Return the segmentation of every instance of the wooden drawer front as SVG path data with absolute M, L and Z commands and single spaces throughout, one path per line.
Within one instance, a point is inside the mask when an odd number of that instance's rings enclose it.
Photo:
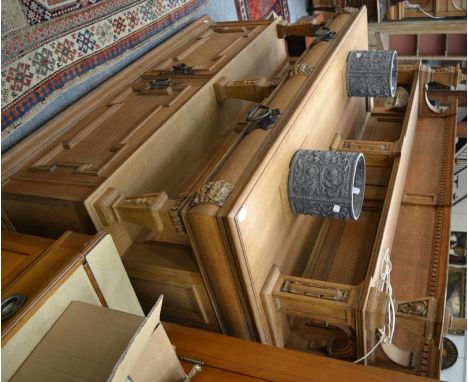
M 2 345 L 11 339 L 27 322 L 30 316 L 42 306 L 47 298 L 74 272 L 83 264 L 82 252 L 91 237 L 71 232 L 65 232 L 58 240 L 54 240 L 12 232 L 4 231 L 2 235 L 2 267 L 4 267 L 2 275 L 2 291 L 1 295 L 3 300 L 17 293 L 23 293 L 26 297 L 24 304 L 14 315 L 7 319 L 2 321 Z
M 40 256 L 42 252 L 52 245 L 54 241 L 50 239 L 40 238 L 33 236 L 7 231 L 9 232 L 2 232 L 2 238 L 1 242 L 2 248 L 1 264 L 2 268 L 1 286 L 3 290 L 26 269 L 31 264 Z
M 187 151 L 199 141 L 204 142 L 206 130 L 210 130 L 211 140 L 215 142 L 226 130 L 223 115 L 232 123 L 238 119 L 238 114 L 247 107 L 245 101 L 217 103 L 210 81 L 215 81 L 214 76 L 232 60 L 236 59 L 244 63 L 247 69 L 239 69 L 233 65 L 225 75 L 247 77 L 251 71 L 253 78 L 269 75 L 278 66 L 275 60 L 260 67 L 245 60 L 261 61 L 268 50 L 259 49 L 252 59 L 252 53 L 238 54 L 259 35 L 269 27 L 267 35 L 271 36 L 271 22 L 259 21 L 234 25 L 229 23 L 208 23 L 159 56 L 151 52 L 154 64 L 150 62 L 142 69 L 135 64 L 133 78 L 125 84 L 117 83 L 108 94 L 86 110 L 72 114 L 63 127 L 62 131 L 47 148 L 40 148 L 29 163 L 14 175 L 4 190 L 19 194 L 30 192 L 36 195 L 77 200 L 84 200 L 107 179 L 159 130 L 162 135 L 158 141 L 165 147 L 193 133 L 192 127 L 197 123 L 197 139 L 184 144 L 190 146 Z M 173 66 L 182 63 L 195 69 L 192 74 L 182 74 L 174 70 Z M 151 80 L 170 79 L 170 86 L 156 89 L 150 87 Z M 166 125 L 176 118 L 183 119 L 174 126 Z M 162 149 L 151 147 L 157 157 Z M 203 147 L 202 153 L 217 149 Z M 189 117 L 186 113 L 188 107 L 194 113 Z M 278 52 L 279 45 L 269 49 Z M 192 100 L 198 105 L 187 105 Z M 174 129 L 179 130 L 174 138 Z M 58 183 L 64 188 L 59 190 Z M 277 59 L 283 56 L 279 53 Z
M 143 243 L 133 243 L 123 256 L 123 262 L 137 296 L 145 312 L 149 311 L 161 295 L 164 294 L 164 308 L 162 313 L 166 320 L 205 328 L 218 329 L 217 321 L 203 281 L 197 267 L 192 250 L 185 244 L 166 244 L 148 239 Z
M 230 60 L 263 29 L 256 25 L 249 25 L 245 27 L 213 27 L 186 42 L 161 64 L 143 74 L 141 78 L 117 94 L 110 97 L 105 102 L 78 121 L 53 149 L 49 150 L 31 165 L 30 171 L 44 171 L 42 175 L 33 175 L 44 180 L 60 177 L 72 177 L 76 181 L 98 185 L 100 181 L 96 177 L 108 177 L 116 168 L 123 161 L 142 143 L 161 126 L 207 82 L 209 78 Z M 140 91 L 148 88 L 151 80 L 170 77 L 172 84 L 169 88 Z M 196 69 L 194 75 L 178 75 L 172 68 L 176 63 L 183 63 Z
M 26 294 L 30 300 L 58 274 L 63 267 L 72 262 L 79 257 L 79 253 L 76 249 L 66 245 L 66 241 L 73 235 L 80 236 L 67 231 L 58 241 L 50 240 L 45 239 L 50 242 L 48 247 L 44 247 L 43 250 L 35 254 L 31 252 L 28 255 L 32 261 L 28 261 L 28 266 L 23 265 L 23 270 L 20 275 L 9 282 L 2 277 L 2 298 L 5 298 L 14 293 L 20 292 Z M 11 263 L 11 256 L 18 257 L 18 252 L 7 251 L 7 248 L 2 248 L 2 262 Z M 32 238 L 33 237 L 25 234 L 26 238 Z M 39 244 L 43 239 L 39 238 Z M 9 276 L 8 272 L 5 276 Z
M 217 325 L 211 305 L 203 284 L 201 278 L 195 279 L 191 277 L 187 278 L 181 277 L 175 282 L 162 282 L 135 277 L 134 278 L 129 271 L 131 282 L 139 300 L 145 312 L 151 308 L 160 295 L 164 295 L 164 309 L 162 313 L 162 318 L 169 321 L 181 323 L 193 326 L 216 329 Z
M 51 150 L 42 156 L 32 164 L 29 171 L 34 171 L 34 176 L 46 180 L 50 180 L 64 177 L 85 183 L 90 182 L 97 185 L 101 182 L 95 177 L 108 177 L 122 161 L 152 134 L 168 119 L 189 99 L 198 91 L 205 81 L 199 78 L 185 78 L 176 80 L 174 85 L 165 91 L 142 94 L 136 91 L 130 86 L 126 88 L 118 95 L 108 100 L 107 104 L 94 110 L 83 119 L 77 122 L 70 132 L 64 135 L 60 142 Z M 43 171 L 42 175 L 36 172 Z

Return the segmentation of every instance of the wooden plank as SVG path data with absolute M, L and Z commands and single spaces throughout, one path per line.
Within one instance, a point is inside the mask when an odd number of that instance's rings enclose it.
M 160 57 L 175 49 L 185 42 L 188 36 L 197 34 L 200 28 L 208 28 L 213 22 L 209 17 L 204 16 L 187 27 L 184 34 L 179 33 L 168 40 L 161 44 L 136 62 L 121 71 L 116 75 L 94 90 L 85 97 L 79 100 L 31 135 L 2 155 L 2 183 L 16 172 L 29 161 L 31 161 L 37 154 L 37 148 L 39 147 L 43 150 L 49 150 L 63 134 L 65 126 L 71 127 L 70 121 L 79 120 L 89 113 L 89 110 L 100 106 L 111 94 L 118 94 L 121 89 L 131 83 L 137 80 L 141 72 L 150 68 L 155 62 Z M 119 84 L 118 88 L 114 85 Z
M 400 21 L 397 23 L 390 21 L 378 23 L 369 23 L 369 33 L 381 32 L 393 34 L 407 34 L 409 30 L 413 33 L 430 33 L 428 34 L 437 33 L 466 33 L 467 28 L 465 20 L 445 20 L 442 22 L 434 20 L 414 20 L 410 21 Z
M 417 119 L 417 107 L 419 94 L 418 79 L 415 75 L 406 113 L 400 140 L 395 151 L 400 153 L 400 157 L 395 160 L 387 191 L 388 198 L 385 201 L 379 226 L 376 236 L 371 260 L 366 278 L 369 280 L 372 277 L 377 280 L 383 258 L 383 253 L 386 249 L 391 247 L 397 220 L 403 190 L 410 161 L 411 152 Z
M 446 104 L 451 102 L 450 99 L 454 98 L 458 100 L 458 105 L 466 107 L 467 101 L 467 94 L 465 90 L 456 90 L 434 89 L 430 89 L 428 92 L 428 98 L 431 100 L 437 100 L 441 102 L 441 104 Z
M 223 371 L 232 372 L 263 380 L 288 382 L 297 381 L 325 382 L 336 381 L 370 381 L 380 382 L 385 381 L 413 382 L 426 380 L 420 377 L 380 368 L 362 366 L 329 358 L 286 349 L 277 348 L 204 331 L 180 326 L 164 322 L 164 327 L 172 344 L 175 345 L 177 354 L 197 359 L 204 361 L 206 366 L 215 368 Z M 204 381 L 203 372 L 197 376 L 200 381 Z
M 413 81 L 400 139 L 395 150 L 400 153 L 400 157 L 395 159 L 387 191 L 388 196 L 385 200 L 380 221 L 376 235 L 372 252 L 363 288 L 364 292 L 360 299 L 360 307 L 361 311 L 372 310 L 371 288 L 378 288 L 380 281 L 380 274 L 384 257 L 388 250 L 390 255 L 398 218 L 401 200 L 408 170 L 418 114 L 419 86 L 419 76 L 415 75 Z M 358 354 L 366 354 L 374 345 L 376 340 L 373 329 L 368 338 L 366 333 L 367 319 L 363 314 L 362 318 L 359 322 L 358 335 Z
M 368 40 L 361 38 L 367 34 L 365 11 L 355 17 L 353 22 L 340 37 L 340 41 L 329 58 L 326 66 L 318 66 L 314 61 L 319 57 L 327 57 L 318 50 L 304 57 L 305 61 L 317 67 L 317 77 L 296 108 L 287 125 L 271 143 L 260 162 L 239 193 L 230 199 L 232 206 L 225 207 L 227 229 L 235 248 L 236 262 L 240 265 L 242 277 L 253 312 L 257 329 L 263 342 L 268 342 L 266 319 L 260 301 L 260 293 L 271 266 L 276 263 L 282 273 L 289 274 L 304 267 L 307 253 L 311 251 L 314 238 L 313 231 L 318 232 L 322 219 L 302 216 L 295 217 L 290 212 L 287 197 L 287 179 L 290 159 L 295 151 L 300 148 L 318 149 L 327 150 L 336 132 L 343 136 L 347 137 L 360 126 L 366 115 L 365 102 L 361 99 L 347 97 L 344 78 L 346 57 L 350 49 L 366 49 Z M 295 83 L 288 81 L 278 98 L 271 100 L 271 107 L 284 107 L 289 88 Z M 333 30 L 344 30 L 344 26 L 330 25 Z M 332 88 L 334 97 L 329 97 Z M 334 111 L 342 110 L 339 116 Z M 255 131 L 249 135 L 263 133 Z
M 456 120 L 456 115 L 444 118 L 419 117 L 417 122 L 415 140 L 412 153 L 411 161 L 405 186 L 402 202 L 406 204 L 420 204 L 444 206 L 452 206 L 452 181 L 454 164 Z
M 93 204 L 108 187 L 114 187 L 121 193 L 132 195 L 144 192 L 166 191 L 170 198 L 177 199 L 181 193 L 194 192 L 205 183 L 216 167 L 225 161 L 242 137 L 234 130 L 238 122 L 244 119 L 247 111 L 254 104 L 248 101 L 231 99 L 218 105 L 212 86 L 223 76 L 229 79 L 239 79 L 264 77 L 269 78 L 274 76 L 278 67 L 282 67 L 286 58 L 286 52 L 282 41 L 276 38 L 276 22 L 265 25 L 263 32 L 247 46 L 220 71 L 210 78 L 194 97 L 187 101 L 183 106 L 124 163 L 99 186 L 85 202 L 86 208 L 96 227 L 103 227 Z M 112 234 L 120 253 L 125 252 L 130 244 L 129 240 L 120 240 L 126 227 L 116 227 Z M 181 131 L 180 126 L 184 127 Z

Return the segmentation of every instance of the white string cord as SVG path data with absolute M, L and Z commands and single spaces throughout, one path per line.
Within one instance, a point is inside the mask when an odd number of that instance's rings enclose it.
M 446 18 L 443 16 L 434 16 L 423 9 L 419 4 L 415 4 L 411 3 L 407 0 L 405 0 L 403 3 L 405 7 L 413 9 L 417 9 L 423 13 L 427 16 L 434 19 L 439 19 Z
M 379 291 L 386 294 L 387 298 L 386 305 L 386 316 L 385 323 L 383 328 L 378 329 L 378 333 L 380 338 L 376 345 L 362 357 L 353 362 L 358 363 L 364 360 L 377 349 L 378 346 L 382 344 L 391 344 L 393 338 L 395 327 L 396 319 L 394 303 L 392 295 L 392 289 L 390 277 L 392 268 L 392 264 L 390 259 L 389 248 L 386 248 L 380 273 L 380 284 Z

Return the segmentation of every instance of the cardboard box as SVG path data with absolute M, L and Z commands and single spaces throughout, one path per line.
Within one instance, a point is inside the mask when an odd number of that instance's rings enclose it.
M 175 353 L 160 322 L 162 296 L 146 318 L 139 316 L 77 301 L 73 301 L 51 328 L 15 374 L 10 381 L 33 381 L 37 382 L 68 381 L 101 381 L 124 382 L 131 373 L 133 382 L 158 381 L 182 381 L 185 375 Z M 146 356 L 139 360 L 145 352 Z

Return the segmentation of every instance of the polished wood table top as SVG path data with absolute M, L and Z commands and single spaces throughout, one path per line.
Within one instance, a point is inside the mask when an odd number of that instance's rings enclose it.
M 359 365 L 324 357 L 247 341 L 206 331 L 181 326 L 164 322 L 164 327 L 172 344 L 176 347 L 176 353 L 180 356 L 193 358 L 204 362 L 203 371 L 195 377 L 193 381 L 312 381 L 316 382 L 347 381 L 392 381 L 409 382 L 423 381 L 421 377 L 379 368 Z M 191 364 L 183 361 L 184 369 L 190 370 Z

